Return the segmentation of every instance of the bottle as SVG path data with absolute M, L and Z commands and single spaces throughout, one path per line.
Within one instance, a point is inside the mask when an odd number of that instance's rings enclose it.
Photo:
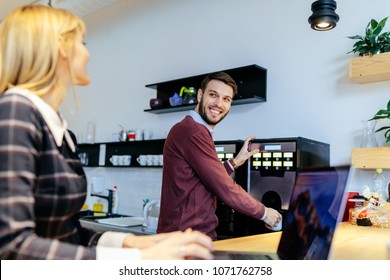
M 381 203 L 381 204 L 387 200 L 387 195 L 385 189 L 386 183 L 386 179 L 382 173 L 384 171 L 380 168 L 377 168 L 376 170 L 376 174 L 373 176 L 372 183 L 373 192 L 378 194 L 379 199 Z
M 114 186 L 113 189 L 113 197 L 112 212 L 113 214 L 117 214 L 118 213 L 119 199 L 118 193 L 117 190 L 117 186 Z
M 93 211 L 96 212 L 102 212 L 103 210 L 103 204 L 101 199 L 98 199 L 94 205 L 93 206 Z
M 388 188 L 388 197 L 387 201 L 390 202 L 390 183 L 389 181 Z

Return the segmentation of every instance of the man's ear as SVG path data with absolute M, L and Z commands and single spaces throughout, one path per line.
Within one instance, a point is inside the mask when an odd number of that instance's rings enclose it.
M 198 89 L 197 98 L 198 103 L 200 103 L 200 102 L 202 98 L 203 93 L 202 89 Z

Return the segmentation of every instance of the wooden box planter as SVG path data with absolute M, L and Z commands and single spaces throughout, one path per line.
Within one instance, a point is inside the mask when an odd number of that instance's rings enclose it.
M 368 56 L 358 57 L 350 59 L 349 68 L 349 78 L 358 83 L 365 83 L 378 82 L 383 81 L 390 80 L 390 51 L 385 53 L 377 54 L 372 56 Z
M 352 148 L 352 166 L 356 168 L 367 169 L 374 169 L 379 168 L 390 169 L 390 147 L 379 147 L 375 148 Z

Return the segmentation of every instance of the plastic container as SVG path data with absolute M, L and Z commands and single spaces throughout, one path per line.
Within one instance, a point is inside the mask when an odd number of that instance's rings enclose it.
M 373 176 L 372 181 L 372 191 L 375 193 L 379 196 L 379 200 L 383 202 L 387 200 L 388 197 L 387 196 L 386 185 L 387 187 L 385 176 L 381 173 L 384 171 L 380 168 L 377 168 L 376 170 L 376 174 Z
M 93 211 L 96 212 L 102 212 L 103 210 L 103 204 L 101 199 L 98 199 L 94 205 L 93 206 Z
M 113 198 L 112 213 L 117 214 L 118 212 L 119 202 L 119 198 L 117 190 L 117 186 L 114 186 L 113 189 Z
M 389 181 L 388 188 L 388 197 L 387 201 L 390 202 L 390 183 Z

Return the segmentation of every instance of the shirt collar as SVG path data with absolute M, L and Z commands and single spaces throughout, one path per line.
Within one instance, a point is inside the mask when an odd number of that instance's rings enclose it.
M 213 127 L 212 129 L 203 119 L 199 114 L 200 113 L 198 113 L 193 110 L 192 109 L 189 113 L 189 117 L 190 116 L 192 117 L 194 121 L 198 122 L 198 123 L 203 125 L 209 130 L 212 135 L 213 131 Z
M 62 146 L 63 140 L 64 138 L 73 152 L 76 152 L 75 146 L 69 133 L 67 129 L 67 124 L 66 120 L 62 119 L 58 112 L 57 112 L 49 105 L 45 101 L 35 94 L 25 89 L 17 88 L 11 88 L 4 93 L 7 94 L 18 94 L 30 100 L 36 107 L 41 114 L 51 133 L 58 147 Z

